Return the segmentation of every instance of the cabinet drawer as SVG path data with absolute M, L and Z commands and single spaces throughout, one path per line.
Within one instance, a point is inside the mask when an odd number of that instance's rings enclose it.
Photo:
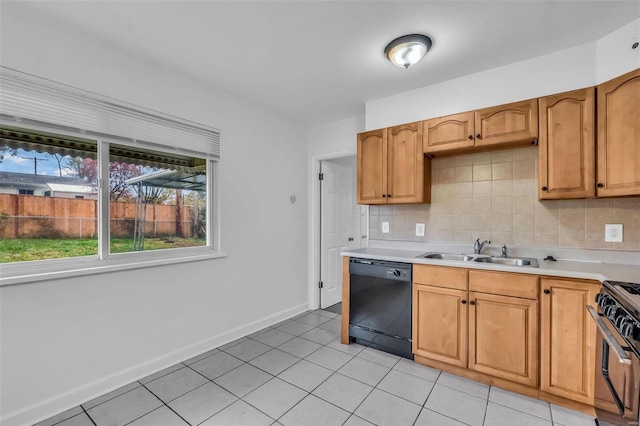
M 413 271 L 413 282 L 438 287 L 451 288 L 464 290 L 468 289 L 467 280 L 468 269 L 446 267 L 427 265 L 420 265 L 414 264 Z
M 478 292 L 533 299 L 538 299 L 538 276 L 509 273 L 478 271 L 469 271 L 469 290 Z

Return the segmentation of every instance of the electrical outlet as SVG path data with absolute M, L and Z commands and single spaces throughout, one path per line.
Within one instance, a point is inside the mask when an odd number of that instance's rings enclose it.
M 623 224 L 605 224 L 605 242 L 623 242 Z
M 418 236 L 424 237 L 425 235 L 425 224 L 423 223 L 416 223 L 416 228 L 415 235 Z
M 389 222 L 381 222 L 381 229 L 382 233 L 389 233 Z

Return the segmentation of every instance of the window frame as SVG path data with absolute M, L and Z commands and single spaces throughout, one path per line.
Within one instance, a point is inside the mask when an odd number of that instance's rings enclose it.
M 94 137 L 71 131 L 34 123 L 18 123 L 0 118 L 0 124 L 69 136 L 81 137 L 95 140 L 97 145 L 97 159 L 99 163 L 98 198 L 98 255 L 6 263 L 0 265 L 0 287 L 54 279 L 165 265 L 226 257 L 226 253 L 220 250 L 221 241 L 220 237 L 219 168 L 219 160 L 203 155 L 199 157 L 206 160 L 207 183 L 206 188 L 207 205 L 206 218 L 206 246 L 171 248 L 138 252 L 109 253 L 110 244 L 109 189 L 109 143 L 136 147 L 125 139 L 117 137 Z M 156 145 L 152 149 L 162 152 L 163 145 Z M 165 152 L 171 153 L 171 149 L 166 148 Z

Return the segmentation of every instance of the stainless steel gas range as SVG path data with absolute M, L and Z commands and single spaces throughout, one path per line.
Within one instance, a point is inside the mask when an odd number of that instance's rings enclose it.
M 605 281 L 602 286 L 602 291 L 596 296 L 597 310 L 587 305 L 587 309 L 595 321 L 598 329 L 595 387 L 595 403 L 599 424 L 603 426 L 610 425 L 639 425 L 640 381 L 640 283 Z

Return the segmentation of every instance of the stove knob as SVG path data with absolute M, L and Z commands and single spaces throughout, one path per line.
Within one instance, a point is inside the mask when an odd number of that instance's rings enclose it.
M 630 321 L 625 321 L 622 326 L 622 328 L 620 332 L 624 338 L 628 339 L 632 337 L 634 333 L 635 325 Z
M 614 303 L 614 302 L 610 296 L 606 295 L 603 294 L 599 301 L 598 300 L 598 305 L 602 311 L 607 306 L 615 304 Z
M 603 312 L 611 321 L 615 320 L 618 313 L 619 309 L 617 306 L 613 305 L 609 305 L 604 308 Z
M 627 322 L 627 316 L 622 313 L 620 313 L 615 319 L 614 324 L 618 331 L 621 331 L 624 324 L 625 323 Z

